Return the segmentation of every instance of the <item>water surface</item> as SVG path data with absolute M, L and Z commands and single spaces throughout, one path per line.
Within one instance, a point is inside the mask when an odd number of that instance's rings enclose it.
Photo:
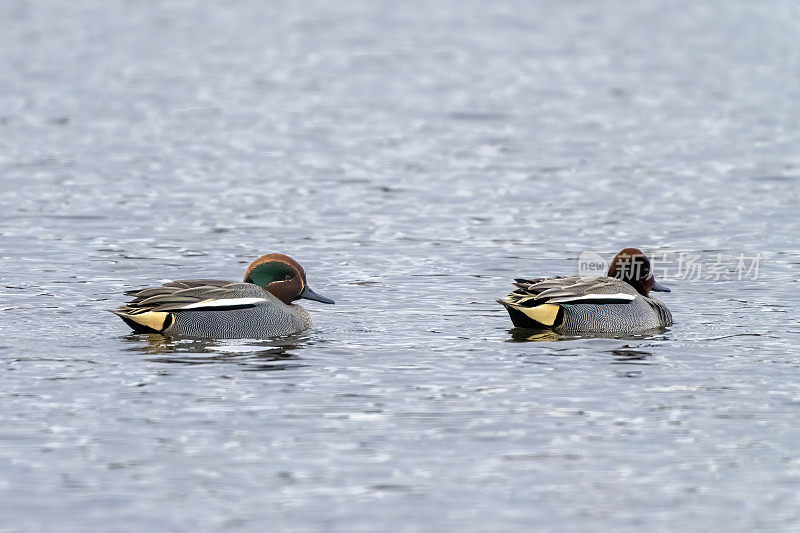
M 800 326 L 798 314 L 800 147 L 800 13 L 794 2 L 581 2 L 405 3 L 172 2 L 165 6 L 124 2 L 7 2 L 0 4 L 0 499 L 0 527 L 13 531 L 160 530 L 553 530 L 788 530 L 800 527 Z M 677 322 L 657 335 L 536 342 L 512 330 L 506 312 L 493 301 L 507 292 L 514 276 L 573 274 L 583 250 L 609 257 L 627 245 L 658 253 L 700 255 L 704 262 L 762 254 L 757 280 L 672 279 L 666 301 Z M 312 286 L 338 305 L 308 304 L 316 328 L 295 337 L 262 341 L 195 341 L 136 335 L 106 310 L 124 302 L 123 291 L 172 279 L 199 277 L 240 279 L 252 258 L 277 250 L 303 263 Z

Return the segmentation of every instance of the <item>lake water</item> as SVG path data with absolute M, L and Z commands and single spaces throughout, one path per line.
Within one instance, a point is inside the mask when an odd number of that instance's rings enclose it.
M 800 325 L 798 309 L 800 250 L 800 9 L 795 2 L 436 2 L 124 2 L 3 2 L 0 13 L 0 531 L 349 531 L 716 531 L 800 530 Z M 307 304 L 316 327 L 297 337 L 262 341 L 174 341 L 134 333 L 107 311 L 125 301 L 123 291 L 184 277 L 240 279 L 253 258 L 278 250 L 303 263 L 311 286 L 338 305 Z M 507 294 L 514 276 L 573 274 L 584 250 L 609 258 L 627 245 L 673 261 L 696 257 L 705 270 L 685 276 L 674 263 L 661 281 L 674 291 L 660 296 L 675 316 L 675 326 L 658 335 L 535 342 L 516 330 L 495 299 Z M 742 256 L 759 270 L 743 276 L 710 276 L 714 262 L 732 270 Z

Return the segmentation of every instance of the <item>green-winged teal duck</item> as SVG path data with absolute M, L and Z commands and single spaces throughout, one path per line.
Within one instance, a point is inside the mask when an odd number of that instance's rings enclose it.
M 334 301 L 316 293 L 307 285 L 305 272 L 300 264 L 284 254 L 269 254 L 258 258 L 249 267 L 242 282 L 203 279 L 176 281 L 157 287 L 128 291 L 127 295 L 135 297 L 132 301 L 113 311 L 137 332 L 201 338 L 263 338 L 298 333 L 311 327 L 312 322 L 307 310 L 293 302 L 299 299 L 308 299 L 330 304 Z
M 507 310 L 515 327 L 527 328 L 547 328 L 563 334 L 629 334 L 669 326 L 673 323 L 670 311 L 662 302 L 649 296 L 650 291 L 671 292 L 668 288 L 659 285 L 653 277 L 650 261 L 639 249 L 626 248 L 614 257 L 606 277 L 558 277 L 531 279 L 515 279 L 516 289 L 503 299 L 498 300 Z

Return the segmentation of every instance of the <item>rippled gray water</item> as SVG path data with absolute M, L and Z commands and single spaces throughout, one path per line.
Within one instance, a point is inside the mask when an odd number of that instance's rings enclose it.
M 345 2 L 169 2 L 5 2 L 0 5 L 0 527 L 11 531 L 164 530 L 662 530 L 786 530 L 800 528 L 800 324 L 798 320 L 800 169 L 800 11 L 794 2 L 499 2 Z M 494 300 L 507 292 L 514 275 L 572 274 L 582 250 L 610 256 L 626 245 L 655 253 L 761 257 L 758 280 L 672 279 L 665 300 L 677 320 L 673 328 L 652 337 L 526 342 Z M 337 301 L 336 307 L 308 303 L 316 328 L 298 337 L 268 341 L 174 341 L 133 334 L 107 310 L 124 302 L 123 291 L 169 279 L 199 277 L 239 279 L 252 258 L 271 251 L 286 252 L 305 265 L 312 287 Z

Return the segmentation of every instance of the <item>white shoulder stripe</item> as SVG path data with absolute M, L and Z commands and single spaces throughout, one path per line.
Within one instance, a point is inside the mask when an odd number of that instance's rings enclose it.
M 625 303 L 635 300 L 636 296 L 625 293 L 599 294 L 594 293 L 584 295 L 566 296 L 550 299 L 549 301 L 553 303 L 580 303 L 578 302 L 590 303 L 594 301 L 599 301 Z
M 269 300 L 265 298 L 249 297 L 247 298 L 238 298 L 216 299 L 207 300 L 182 306 L 180 309 L 184 310 L 195 309 L 209 309 L 221 307 L 240 306 L 244 306 L 253 305 L 264 302 L 268 302 Z

